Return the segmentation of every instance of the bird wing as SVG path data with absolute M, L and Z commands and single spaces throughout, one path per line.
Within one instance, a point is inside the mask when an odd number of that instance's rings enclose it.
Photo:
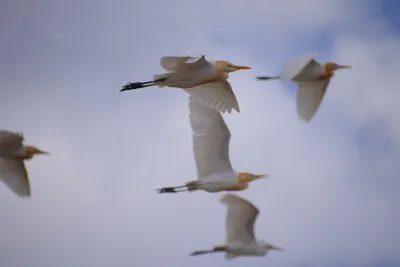
M 228 193 L 221 197 L 220 201 L 227 206 L 226 225 L 226 244 L 234 242 L 241 242 L 242 244 L 246 244 L 255 241 L 254 228 L 255 221 L 259 213 L 259 211 L 253 204 L 246 200 L 238 196 Z
M 296 102 L 297 110 L 300 119 L 304 121 L 309 121 L 313 118 L 317 111 L 321 103 L 326 92 L 326 90 L 329 84 L 330 80 L 307 82 L 297 82 Z
M 198 178 L 205 178 L 215 173 L 228 172 L 233 172 L 229 157 L 229 150 L 230 132 L 223 119 L 221 113 L 205 106 L 189 95 L 189 114 L 190 124 L 192 129 L 193 149 L 197 170 Z
M 30 185 L 27 171 L 23 160 L 0 158 L 0 179 L 17 195 L 21 197 L 29 197 L 31 193 L 30 192 Z
M 6 131 L 0 131 L 0 150 L 1 150 L 0 154 L 2 154 L 1 152 L 5 151 L 6 152 L 13 151 L 19 149 L 22 145 L 23 140 L 24 142 L 24 138 L 22 133 L 17 133 Z
M 207 107 L 224 113 L 225 112 L 231 113 L 232 109 L 237 110 L 235 111 L 240 112 L 239 105 L 236 97 L 229 82 L 226 80 L 219 80 L 203 84 L 195 87 L 183 89 L 188 93 L 197 100 Z
M 319 76 L 323 73 L 323 67 L 321 64 L 314 60 L 314 58 L 318 53 L 311 53 L 309 54 L 302 55 L 293 59 L 289 61 L 285 62 L 284 68 L 280 76 L 282 80 L 287 81 L 291 80 L 302 81 L 313 79 Z
M 186 57 L 170 56 L 162 57 L 160 60 L 160 64 L 166 71 L 173 72 L 183 69 L 189 69 L 202 68 L 206 66 L 211 64 L 206 60 L 204 55 L 203 55 L 199 57 L 195 57 L 185 56 Z

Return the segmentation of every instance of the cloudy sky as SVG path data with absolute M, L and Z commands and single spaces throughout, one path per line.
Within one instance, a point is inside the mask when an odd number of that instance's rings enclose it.
M 0 183 L 0 267 L 171 266 L 216 266 L 367 267 L 391 267 L 400 265 L 400 210 L 399 206 L 400 166 L 400 92 L 398 86 L 400 63 L 400 21 L 396 18 L 399 6 L 395 1 L 343 0 L 249 0 L 245 1 L 123 0 L 13 0 L 0 3 L 0 128 L 24 132 L 27 143 L 51 152 L 52 156 L 41 156 L 27 163 L 30 172 L 32 196 L 29 200 L 18 198 Z M 225 209 L 218 201 L 221 195 L 202 192 L 174 195 L 157 195 L 154 188 L 177 185 L 196 178 L 188 118 L 187 97 L 180 89 L 152 88 L 123 93 L 117 91 L 128 81 L 147 81 L 153 74 L 163 72 L 158 61 L 163 55 L 191 55 L 206 54 L 209 59 L 222 59 L 254 67 L 250 70 L 231 74 L 230 80 L 239 101 L 241 112 L 224 116 L 231 131 L 231 161 L 236 170 L 270 174 L 270 179 L 254 182 L 247 191 L 237 193 L 255 204 L 261 211 L 254 229 L 258 238 L 285 248 L 285 253 L 274 252 L 263 258 L 240 258 L 227 262 L 219 254 L 192 258 L 187 255 L 192 251 L 223 243 L 225 239 L 224 225 Z M 310 124 L 303 123 L 296 117 L 294 85 L 277 81 L 263 82 L 253 79 L 258 75 L 279 73 L 284 61 L 300 54 L 319 51 L 318 60 L 353 65 L 353 70 L 338 72 L 332 81 L 321 108 Z

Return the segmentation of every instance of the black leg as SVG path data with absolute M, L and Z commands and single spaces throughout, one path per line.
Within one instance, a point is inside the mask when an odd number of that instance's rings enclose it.
M 277 76 L 260 76 L 255 78 L 258 80 L 267 80 L 278 79 L 281 77 Z
M 121 92 L 125 91 L 138 89 L 147 87 L 154 86 L 156 82 L 162 82 L 166 80 L 166 78 L 161 78 L 154 81 L 142 82 L 128 83 L 125 85 L 123 87 L 120 91 Z

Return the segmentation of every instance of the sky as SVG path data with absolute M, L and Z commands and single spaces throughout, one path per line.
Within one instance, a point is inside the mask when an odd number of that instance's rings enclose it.
M 394 10 L 400 6 L 395 1 L 327 0 L 282 1 L 262 0 L 235 1 L 75 0 L 14 0 L 0 3 L 0 128 L 24 132 L 25 142 L 50 152 L 52 156 L 39 156 L 28 162 L 32 193 L 31 199 L 19 199 L 5 186 L 0 184 L 0 266 L 12 267 L 155 266 L 215 266 L 252 267 L 266 266 L 293 267 L 335 266 L 391 267 L 400 265 L 400 210 L 399 206 L 400 136 L 398 73 L 400 66 L 400 23 Z M 155 188 L 179 185 L 196 178 L 188 117 L 187 96 L 181 89 L 151 88 L 123 93 L 117 92 L 126 82 L 145 81 L 163 71 L 159 64 L 160 57 L 168 55 L 194 55 L 205 54 L 208 59 L 222 59 L 254 69 L 230 74 L 230 81 L 238 99 L 241 112 L 223 115 L 231 132 L 230 157 L 235 170 L 270 174 L 268 179 L 252 183 L 248 189 L 236 194 L 247 199 L 261 210 L 254 228 L 257 238 L 284 248 L 285 252 L 272 252 L 265 257 L 247 257 L 226 261 L 221 254 L 189 258 L 190 252 L 223 243 L 225 239 L 225 207 L 218 201 L 223 193 L 198 192 L 172 195 L 156 193 Z M 307 52 L 319 52 L 317 60 L 353 65 L 353 69 L 337 72 L 315 118 L 308 124 L 299 120 L 296 113 L 294 85 L 278 81 L 256 81 L 255 76 L 278 74 L 286 60 Z

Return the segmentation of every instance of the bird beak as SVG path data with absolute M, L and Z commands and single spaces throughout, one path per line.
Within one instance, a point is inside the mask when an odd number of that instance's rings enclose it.
M 341 69 L 350 69 L 353 67 L 349 65 L 339 65 L 338 68 Z
M 284 252 L 284 249 L 276 246 L 270 245 L 269 248 L 271 250 L 275 250 L 279 251 Z
M 234 68 L 238 70 L 252 69 L 251 68 L 251 67 L 246 66 L 234 65 Z
M 37 154 L 50 155 L 50 153 L 45 151 L 37 150 L 36 153 Z
M 258 174 L 260 175 L 255 175 L 256 178 L 267 178 L 270 176 L 267 174 Z

